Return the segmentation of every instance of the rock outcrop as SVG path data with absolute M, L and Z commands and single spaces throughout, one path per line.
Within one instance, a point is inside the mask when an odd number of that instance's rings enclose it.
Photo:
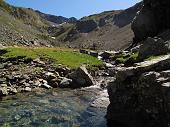
M 110 84 L 108 90 L 110 101 L 110 105 L 108 106 L 108 110 L 107 115 L 108 123 L 111 127 L 116 124 L 118 124 L 124 127 L 168 127 L 170 119 L 169 115 L 170 107 L 169 102 L 170 94 L 169 96 L 170 78 L 169 68 L 170 60 L 170 54 L 161 58 L 158 58 L 152 61 L 148 61 L 136 64 L 137 65 L 133 67 L 123 68 L 118 68 L 118 72 L 116 76 L 116 81 Z
M 141 59 L 142 60 L 147 58 L 151 56 L 162 55 L 164 55 L 170 52 L 170 41 L 165 41 L 161 38 L 156 38 L 158 37 L 152 38 L 148 37 L 146 40 L 145 42 L 144 40 L 144 44 L 141 45 L 139 49 L 139 59 Z
M 87 87 L 93 85 L 95 85 L 95 82 L 93 78 L 88 72 L 85 66 L 83 66 L 79 67 L 76 71 L 73 72 L 68 75 L 69 78 L 72 79 L 71 88 L 76 88 Z
M 144 40 L 149 36 L 149 37 L 153 37 L 162 32 L 170 28 L 170 1 L 168 0 L 144 0 L 143 3 L 143 8 L 138 13 L 132 24 L 132 28 L 134 32 L 135 36 L 134 41 L 138 42 Z
M 76 29 L 81 33 L 86 33 L 90 32 L 98 27 L 98 25 L 96 21 L 92 20 L 86 20 L 84 21 L 78 21 L 76 24 Z
M 116 80 L 108 85 L 108 90 L 110 100 L 110 104 L 108 107 L 107 115 L 108 125 L 112 127 L 113 125 L 117 125 L 125 127 L 168 127 L 170 124 L 170 105 L 169 101 L 170 95 L 170 72 L 169 74 L 170 66 L 170 57 L 169 53 L 170 49 L 170 31 L 169 33 L 170 25 L 170 0 L 143 0 L 143 6 L 141 10 L 137 14 L 132 24 L 132 29 L 135 35 L 134 40 L 134 44 L 140 42 L 142 43 L 138 49 L 139 53 L 138 57 L 140 61 L 145 59 L 151 56 L 158 56 L 155 58 L 153 58 L 148 61 L 141 62 L 129 67 L 121 67 L 117 68 Z M 157 57 L 161 54 L 162 56 Z

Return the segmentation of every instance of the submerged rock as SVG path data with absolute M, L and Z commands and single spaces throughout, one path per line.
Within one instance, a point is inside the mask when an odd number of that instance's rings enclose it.
M 109 101 L 107 90 L 104 90 L 100 92 L 100 94 L 97 99 L 94 100 L 91 105 L 92 107 L 101 108 L 107 108 L 107 106 L 108 106 L 110 102 Z
M 16 94 L 17 92 L 16 88 L 10 87 L 0 87 L 0 96 L 8 96 L 6 95 Z

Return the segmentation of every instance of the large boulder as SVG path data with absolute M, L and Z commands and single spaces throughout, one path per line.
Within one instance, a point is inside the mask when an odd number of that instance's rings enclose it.
M 61 88 L 70 88 L 72 83 L 72 79 L 64 78 L 63 79 L 60 83 L 59 86 Z
M 71 87 L 74 88 L 87 87 L 95 84 L 95 82 L 93 78 L 88 72 L 85 66 L 82 66 L 80 67 L 75 71 L 69 74 L 68 77 L 73 80 L 72 81 Z
M 143 59 L 141 60 L 148 58 L 150 56 L 163 55 L 168 53 L 169 51 L 170 53 L 170 41 L 164 41 L 163 39 L 159 38 L 152 38 L 148 37 L 147 39 L 141 47 L 140 46 L 139 53 L 139 59 Z
M 151 37 L 155 35 L 156 35 L 157 29 L 157 27 L 154 20 L 154 15 L 151 10 L 145 9 L 145 8 L 143 9 L 139 12 L 138 12 L 136 17 L 134 19 L 131 27 L 132 27 L 133 32 L 134 30 L 135 38 L 138 42 L 139 41 L 146 39 L 149 35 Z
M 135 36 L 134 40 L 138 42 L 142 40 L 144 40 L 148 37 L 153 37 L 165 30 L 170 28 L 170 1 L 168 0 L 144 0 L 142 9 L 138 13 L 132 24 L 132 29 L 134 32 Z
M 109 83 L 108 90 L 110 102 L 110 105 L 108 106 L 107 115 L 106 117 L 108 121 L 108 125 L 111 127 L 114 125 L 126 127 L 167 127 L 170 123 L 170 107 L 169 102 L 170 94 L 170 70 L 169 72 L 170 57 L 168 54 L 167 56 L 150 61 L 139 63 L 134 67 L 130 67 L 126 68 L 125 67 L 116 69 L 118 70 L 116 77 L 116 81 Z

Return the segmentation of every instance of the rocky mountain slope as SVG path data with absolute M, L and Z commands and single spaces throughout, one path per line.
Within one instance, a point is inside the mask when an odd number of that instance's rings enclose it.
M 26 45 L 31 46 L 31 45 L 60 46 L 64 46 L 76 48 L 81 48 L 104 49 L 114 49 L 116 50 L 127 47 L 134 36 L 132 31 L 130 25 L 136 13 L 140 8 L 142 4 L 138 4 L 132 7 L 125 10 L 111 11 L 84 17 L 82 19 L 78 20 L 74 18 L 67 18 L 60 16 L 49 15 L 29 8 L 25 8 L 15 7 L 8 4 L 1 0 L 0 3 L 0 26 L 1 24 L 0 31 L 0 40 L 3 45 Z
M 0 26 L 1 24 L 0 31 L 0 40 L 3 45 L 25 45 L 29 46 L 34 45 L 42 45 L 49 46 L 56 42 L 55 41 L 50 35 L 48 31 L 48 28 L 55 25 L 56 26 L 62 23 L 67 22 L 71 23 L 76 21 L 76 19 L 74 18 L 70 18 L 70 19 L 63 17 L 59 16 L 55 16 L 41 13 L 32 9 L 28 8 L 15 7 L 8 4 L 1 0 L 0 3 Z
M 132 21 L 135 16 L 137 11 L 139 11 L 141 7 L 141 3 L 139 3 L 132 7 L 125 10 L 111 11 L 105 12 L 98 14 L 93 15 L 86 17 L 84 17 L 77 22 L 71 29 L 69 29 L 63 38 L 60 38 L 61 40 L 74 47 L 90 48 L 95 49 L 95 48 L 100 49 L 114 49 L 116 50 L 124 48 L 128 46 L 132 40 L 133 36 L 134 36 L 130 25 Z

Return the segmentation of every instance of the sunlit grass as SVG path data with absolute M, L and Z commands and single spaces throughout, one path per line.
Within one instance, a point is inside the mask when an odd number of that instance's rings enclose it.
M 102 65 L 102 61 L 100 61 L 96 58 L 88 55 L 79 53 L 77 50 L 61 48 L 34 48 L 16 47 L 9 47 L 11 48 L 6 48 L 7 53 L 3 54 L 2 57 L 7 58 L 16 58 L 21 56 L 22 57 L 34 59 L 37 58 L 46 58 L 50 59 L 54 61 L 54 64 L 61 64 L 65 66 L 68 66 L 72 68 L 76 68 L 84 64 L 91 66 L 98 66 Z

